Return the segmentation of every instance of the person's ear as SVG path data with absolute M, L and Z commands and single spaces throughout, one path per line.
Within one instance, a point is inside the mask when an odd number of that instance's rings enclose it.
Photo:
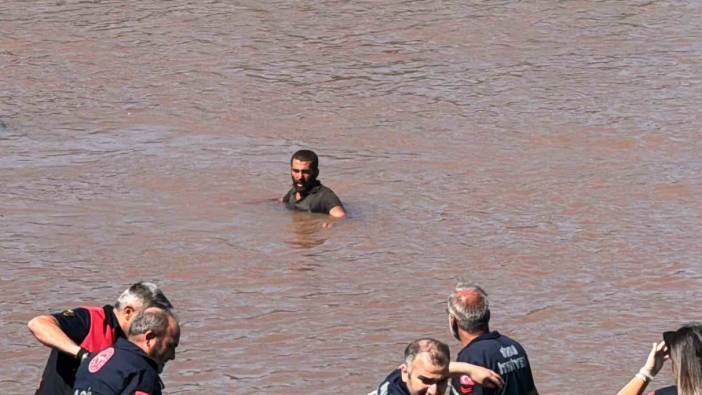
M 461 340 L 459 335 L 458 324 L 456 317 L 451 314 L 449 314 L 449 319 L 448 317 L 449 322 L 449 326 L 451 333 L 455 339 L 459 340 L 460 341 Z
M 128 318 L 132 316 L 135 312 L 136 311 L 133 306 L 132 306 L 128 304 L 124 306 L 124 307 L 122 310 L 126 317 Z
M 153 331 L 149 330 L 145 333 L 145 337 L 146 345 L 149 346 L 155 344 L 157 339 L 156 340 L 156 335 Z
M 408 369 L 406 363 L 404 363 L 400 365 L 401 377 L 403 382 L 407 383 L 409 380 L 409 374 Z
M 134 306 L 127 304 L 122 309 L 122 313 L 127 323 L 130 324 L 136 316 L 137 315 L 137 311 L 134 307 Z
M 317 168 L 315 168 L 313 172 L 313 176 L 316 178 L 318 177 L 319 173 L 319 169 Z
M 455 332 L 457 326 L 457 322 L 456 317 L 451 314 L 448 315 L 448 320 L 449 326 L 453 334 L 454 331 Z

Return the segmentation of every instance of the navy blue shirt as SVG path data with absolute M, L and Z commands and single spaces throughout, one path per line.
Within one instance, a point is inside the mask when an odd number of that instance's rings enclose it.
M 158 375 L 157 365 L 140 347 L 124 338 L 119 338 L 113 347 L 109 347 L 93 356 L 90 360 L 82 363 L 76 376 L 75 387 L 75 395 L 84 392 L 93 395 L 131 395 L 138 394 L 161 395 L 162 384 Z
M 73 394 L 73 389 L 76 372 L 80 364 L 78 359 L 74 356 L 69 355 L 52 348 L 42 376 L 42 381 L 34 395 L 66 395 Z M 86 308 L 65 309 L 63 312 L 52 315 L 58 322 L 61 329 L 71 340 L 80 345 L 89 334 L 91 323 L 91 316 Z M 117 337 L 125 337 L 111 306 L 106 304 L 103 308 L 106 316 L 106 325 L 115 328 Z
M 672 386 L 664 387 L 656 390 L 650 393 L 649 395 L 678 395 L 677 387 L 674 385 Z
M 481 395 L 486 394 L 523 395 L 535 390 L 532 374 L 526 352 L 520 344 L 506 336 L 501 335 L 496 330 L 482 335 L 474 339 L 459 352 L 457 361 L 470 363 L 488 368 L 501 375 L 506 385 L 500 390 L 484 388 L 474 382 L 466 375 L 452 379 L 452 394 L 457 395 Z
M 343 206 L 340 200 L 334 192 L 317 181 L 315 186 L 310 189 L 307 194 L 303 196 L 301 200 L 296 201 L 295 197 L 297 190 L 293 187 L 283 197 L 283 201 L 288 209 L 290 209 L 315 213 L 321 213 L 328 214 L 331 209 L 338 206 L 344 207 Z
M 400 369 L 396 369 L 380 384 L 377 390 L 377 395 L 409 395 L 409 391 L 406 385 L 402 380 L 401 373 Z

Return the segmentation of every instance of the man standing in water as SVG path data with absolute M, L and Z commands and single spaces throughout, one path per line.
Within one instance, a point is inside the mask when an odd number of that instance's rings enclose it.
M 344 208 L 340 200 L 332 190 L 322 185 L 317 178 L 319 174 L 318 163 L 318 157 L 313 151 L 307 150 L 299 150 L 293 154 L 290 165 L 291 165 L 292 188 L 283 196 L 282 200 L 288 209 L 327 214 L 333 217 L 341 218 L 346 215 Z
M 34 395 L 72 395 L 75 375 L 80 363 L 91 354 L 114 344 L 117 339 L 125 337 L 130 325 L 140 311 L 152 306 L 168 309 L 172 308 L 171 303 L 155 284 L 148 282 L 140 282 L 132 285 L 121 294 L 114 306 L 106 305 L 102 307 L 82 307 L 51 315 L 40 315 L 29 321 L 28 326 L 33 335 L 42 343 L 52 349 L 44 371 L 40 386 Z
M 499 392 L 480 385 L 464 375 L 453 379 L 452 384 L 452 395 L 477 395 L 490 394 L 519 395 L 538 395 L 533 379 L 529 362 L 525 351 L 519 343 L 497 332 L 489 330 L 490 313 L 487 296 L 484 290 L 478 286 L 458 284 L 454 292 L 448 298 L 448 317 L 450 329 L 454 337 L 461 342 L 463 349 L 458 353 L 457 361 L 483 366 L 493 370 L 501 375 L 504 382 L 504 388 Z

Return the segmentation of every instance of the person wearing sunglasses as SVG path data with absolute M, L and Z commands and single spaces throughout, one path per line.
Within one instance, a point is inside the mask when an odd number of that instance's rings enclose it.
M 663 341 L 653 344 L 645 364 L 634 377 L 619 391 L 617 395 L 638 395 L 643 394 L 648 384 L 660 370 L 666 360 L 671 360 L 672 368 L 676 384 L 651 391 L 648 395 L 702 395 L 702 323 L 690 323 L 684 325 L 677 330 L 663 333 Z

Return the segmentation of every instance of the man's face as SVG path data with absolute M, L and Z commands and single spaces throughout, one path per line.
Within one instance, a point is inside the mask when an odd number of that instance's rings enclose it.
M 405 383 L 409 391 L 410 395 L 443 395 L 447 387 L 449 376 L 448 364 L 442 367 L 436 366 L 432 363 L 429 353 L 425 352 L 420 352 L 412 362 L 411 366 L 402 365 L 401 369 L 402 375 L 402 379 Z
M 169 323 L 169 327 L 165 335 L 158 339 L 156 343 L 149 353 L 150 357 L 157 362 L 159 368 L 159 372 L 161 372 L 166 363 L 170 360 L 175 359 L 175 349 L 177 348 L 179 341 L 180 333 L 179 326 L 172 318 Z
M 306 191 L 312 184 L 316 178 L 315 170 L 311 168 L 313 162 L 307 161 L 301 161 L 297 159 L 293 159 L 291 165 L 291 174 L 293 185 L 298 192 Z

